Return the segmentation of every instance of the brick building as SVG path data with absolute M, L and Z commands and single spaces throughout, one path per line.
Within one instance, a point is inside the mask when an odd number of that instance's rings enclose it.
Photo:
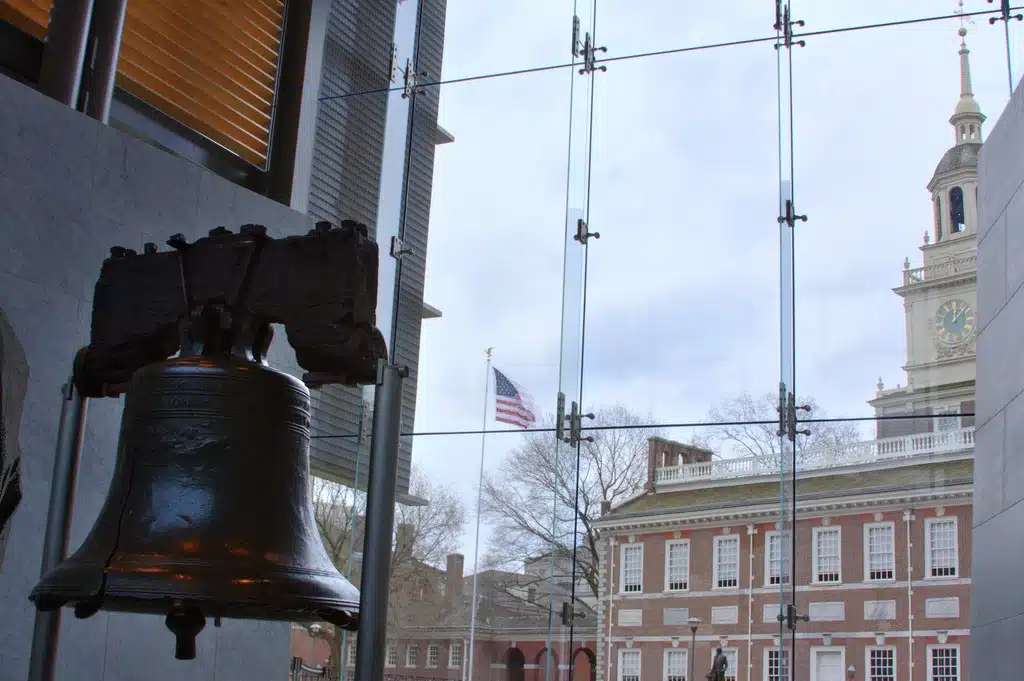
M 954 145 L 944 153 L 928 184 L 936 223 L 925 235 L 920 268 L 906 260 L 896 292 L 903 300 L 907 336 L 906 384 L 887 389 L 880 379 L 871 405 L 878 420 L 873 441 L 836 443 L 798 451 L 796 485 L 780 484 L 779 457 L 718 458 L 710 451 L 655 438 L 650 439 L 645 493 L 607 512 L 595 525 L 602 532 L 601 601 L 598 606 L 598 679 L 602 681 L 684 681 L 705 676 L 718 646 L 729 660 L 728 681 L 966 681 L 970 621 L 974 447 L 978 166 L 984 117 L 972 93 L 967 46 L 961 41 L 959 56 L 960 96 L 953 113 Z M 780 525 L 781 494 L 795 496 L 795 534 Z M 799 616 L 795 637 L 779 623 L 780 603 L 795 603 Z M 792 535 L 793 551 L 782 545 Z

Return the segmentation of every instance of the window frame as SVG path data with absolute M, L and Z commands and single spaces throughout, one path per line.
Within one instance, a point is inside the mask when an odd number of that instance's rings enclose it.
M 934 433 L 945 433 L 957 431 L 963 428 L 959 405 L 955 406 L 949 406 L 936 409 L 933 413 L 934 421 Z M 941 419 L 951 417 L 955 418 L 955 427 L 951 428 L 940 428 L 940 423 Z
M 684 681 L 691 681 L 689 678 L 689 656 L 690 652 L 688 648 L 674 648 L 668 647 L 664 649 L 663 659 L 662 680 L 669 681 L 669 658 L 673 653 L 677 654 L 682 653 L 684 662 L 683 665 L 683 677 Z
M 785 561 L 786 557 L 783 542 L 784 535 L 782 531 L 776 530 L 765 532 L 764 565 L 764 587 L 777 587 L 784 583 L 788 584 L 789 580 L 785 579 L 787 576 L 784 569 Z M 771 582 L 771 566 L 770 551 L 771 541 L 777 537 L 780 543 L 779 547 L 780 555 L 779 561 L 780 573 L 778 582 Z
M 712 578 L 712 590 L 726 590 L 739 589 L 741 585 L 741 572 L 740 568 L 742 547 L 738 535 L 731 534 L 727 535 L 719 535 L 714 537 L 712 558 L 713 562 Z M 720 554 L 719 549 L 720 544 L 726 541 L 734 541 L 736 544 L 736 559 L 735 563 L 736 571 L 736 585 L 728 586 L 720 586 L 719 583 L 720 564 L 719 559 Z
M 417 668 L 418 662 L 419 645 L 416 643 L 411 643 L 406 645 L 405 666 L 407 668 Z M 410 653 L 412 653 L 412 660 L 410 664 Z
M 864 582 L 877 583 L 896 582 L 896 549 L 895 542 L 896 534 L 894 521 L 882 521 L 880 522 L 865 523 L 863 526 L 863 556 Z M 891 534 L 891 549 L 890 553 L 892 568 L 892 577 L 888 578 L 871 578 L 870 530 L 888 528 Z
M 871 654 L 874 651 L 891 651 L 892 655 L 892 665 L 893 673 L 892 677 L 893 681 L 897 680 L 898 660 L 896 645 L 874 645 L 865 647 L 865 681 L 875 681 L 872 677 Z
M 424 669 L 432 669 L 439 668 L 440 664 L 440 644 L 430 644 L 427 648 L 427 652 Z M 432 664 L 431 662 L 432 653 L 434 653 L 435 660 Z
M 462 644 L 457 642 L 458 643 L 451 643 L 448 648 L 448 669 L 459 669 L 462 665 Z M 458 656 L 458 661 L 453 663 L 453 656 L 457 650 Z
M 665 545 L 664 574 L 664 591 L 672 593 L 683 592 L 688 592 L 690 589 L 690 573 L 691 543 L 689 538 L 684 539 L 678 539 L 666 540 Z M 672 588 L 670 577 L 670 562 L 671 546 L 685 546 L 685 575 L 684 579 L 685 585 L 683 588 Z
M 763 655 L 763 681 L 772 681 L 769 675 L 770 667 L 770 657 L 772 652 L 777 652 L 787 661 L 784 667 L 780 666 L 780 677 L 779 681 L 786 681 L 789 677 L 788 671 L 789 649 L 785 647 L 772 645 L 765 648 Z
M 619 585 L 619 593 L 623 595 L 635 595 L 644 593 L 644 546 L 643 542 L 638 541 L 631 543 L 623 543 L 620 548 Z M 640 575 L 638 589 L 634 590 L 627 590 L 626 577 L 626 552 L 630 549 L 639 549 L 639 567 Z
M 944 649 L 956 650 L 956 677 L 955 681 L 963 681 L 963 662 L 959 643 L 947 643 L 945 644 L 930 644 L 926 645 L 926 681 L 934 681 L 933 654 L 933 650 Z
M 357 649 L 356 642 L 351 640 L 347 645 L 345 667 L 354 667 L 355 665 Z
M 385 658 L 385 667 L 389 668 L 393 668 L 397 667 L 398 659 L 398 649 L 397 644 L 390 643 L 386 645 Z M 392 663 L 392 653 L 394 660 Z
M 960 557 L 959 544 L 959 524 L 957 516 L 938 516 L 925 518 L 924 531 L 924 544 L 925 554 L 924 558 L 925 568 L 925 580 L 943 580 L 956 579 L 960 578 L 959 561 Z M 932 541 L 932 525 L 940 523 L 951 522 L 953 526 L 953 547 L 954 553 L 953 575 L 932 575 L 932 554 L 933 550 Z
M 620 648 L 618 651 L 616 677 L 617 681 L 624 681 L 623 676 L 623 659 L 626 655 L 635 653 L 637 657 L 637 678 L 639 679 L 642 673 L 642 650 L 638 648 Z
M 834 525 L 812 527 L 812 549 L 811 553 L 812 561 L 812 583 L 816 585 L 835 585 L 843 583 L 842 557 L 842 530 L 840 526 Z M 819 557 L 819 535 L 834 531 L 837 535 L 837 557 L 838 561 L 837 570 L 837 579 L 834 581 L 824 581 L 820 579 L 820 573 L 818 569 Z

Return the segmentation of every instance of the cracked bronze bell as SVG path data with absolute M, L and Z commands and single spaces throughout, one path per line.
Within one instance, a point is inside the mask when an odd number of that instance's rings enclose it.
M 352 630 L 357 626 L 359 591 L 335 569 L 324 549 L 314 521 L 309 476 L 310 396 L 303 382 L 260 363 L 232 355 L 200 355 L 157 362 L 136 371 L 127 390 L 114 476 L 103 510 L 81 548 L 41 580 L 30 596 L 43 611 L 73 603 L 77 616 L 86 617 L 100 609 L 166 615 L 167 625 L 177 637 L 177 658 L 195 657 L 195 637 L 209 617 L 302 621 L 324 620 Z

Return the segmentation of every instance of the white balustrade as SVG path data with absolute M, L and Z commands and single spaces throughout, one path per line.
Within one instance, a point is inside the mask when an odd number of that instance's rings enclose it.
M 904 285 L 909 285 L 929 281 L 962 273 L 976 271 L 977 267 L 976 256 L 969 256 L 922 267 L 904 269 Z
M 797 471 L 806 471 L 848 466 L 930 454 L 963 451 L 974 449 L 974 427 L 949 431 L 924 433 L 858 442 L 837 446 L 819 446 L 797 451 Z M 711 461 L 656 468 L 654 481 L 660 484 L 777 475 L 781 473 L 780 458 L 776 455 L 765 457 L 719 458 Z

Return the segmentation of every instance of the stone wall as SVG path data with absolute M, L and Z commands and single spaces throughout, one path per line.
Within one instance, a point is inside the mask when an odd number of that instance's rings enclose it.
M 1019 344 L 1024 323 L 1024 105 L 1024 88 L 1019 87 L 985 142 L 979 160 L 979 200 L 978 299 L 979 335 L 977 343 L 976 420 L 975 448 L 971 659 L 967 678 L 991 681 L 1018 679 L 1024 664 L 1024 595 L 1017 570 L 1024 561 L 1024 491 L 1024 365 Z
M 234 229 L 244 223 L 266 224 L 273 236 L 307 232 L 312 225 L 309 217 L 230 183 L 192 163 L 159 150 L 75 112 L 0 75 L 0 237 L 0 319 L 3 330 L 4 405 L 22 405 L 19 423 L 9 424 L 8 442 L 15 437 L 21 453 L 24 499 L 14 519 L 0 577 L 0 681 L 23 681 L 27 675 L 34 610 L 26 596 L 38 579 L 60 405 L 60 387 L 68 375 L 74 350 L 88 342 L 93 286 L 111 245 L 140 249 L 145 241 L 163 243 L 173 233 L 184 233 L 191 241 L 219 224 Z M 173 659 L 173 638 L 159 617 L 100 613 L 83 622 L 64 611 L 57 678 L 111 681 L 144 678 L 148 681 L 207 679 L 221 681 L 280 681 L 287 678 L 290 655 L 290 631 L 286 623 L 227 621 L 218 629 L 209 624 L 198 638 L 198 658 L 190 663 Z M 71 544 L 76 549 L 96 519 L 112 476 L 121 402 L 109 399 L 90 402 L 85 443 L 79 476 Z M 281 329 L 269 356 L 272 366 L 294 373 L 299 371 Z M 25 374 L 23 394 L 12 394 Z

